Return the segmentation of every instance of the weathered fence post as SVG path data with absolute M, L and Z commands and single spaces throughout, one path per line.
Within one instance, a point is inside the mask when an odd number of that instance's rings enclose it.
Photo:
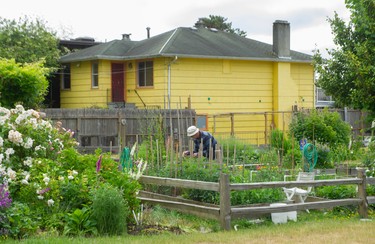
M 357 170 L 357 177 L 361 179 L 362 181 L 362 183 L 358 184 L 358 188 L 357 197 L 361 199 L 362 201 L 359 205 L 359 215 L 363 218 L 367 218 L 368 216 L 368 205 L 366 191 L 366 179 L 365 170 L 361 168 Z
M 215 150 L 215 156 L 216 160 L 219 165 L 220 171 L 221 173 L 223 166 L 223 160 L 221 151 L 220 146 L 221 145 L 217 144 Z
M 220 223 L 222 228 L 229 231 L 231 228 L 231 217 L 230 215 L 231 211 L 230 194 L 230 190 L 229 186 L 230 184 L 229 180 L 229 176 L 230 175 L 221 173 L 220 176 L 219 186 L 220 192 Z

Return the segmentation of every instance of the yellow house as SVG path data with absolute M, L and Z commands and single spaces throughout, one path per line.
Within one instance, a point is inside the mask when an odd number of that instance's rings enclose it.
M 273 26 L 273 41 L 272 45 L 214 29 L 204 28 L 189 28 L 181 27 L 141 41 L 131 41 L 128 35 L 124 35 L 122 40 L 115 40 L 78 51 L 62 57 L 61 62 L 65 67 L 61 81 L 61 108 L 115 107 L 134 106 L 140 108 L 155 107 L 163 109 L 178 109 L 188 107 L 194 109 L 198 115 L 199 126 L 217 132 L 229 132 L 230 122 L 227 118 L 222 120 L 217 115 L 236 113 L 245 115 L 236 120 L 236 131 L 264 131 L 264 116 L 244 114 L 251 112 L 263 112 L 292 111 L 293 107 L 313 108 L 315 103 L 314 98 L 314 72 L 310 55 L 290 50 L 290 24 L 286 21 L 274 21 Z M 281 114 L 275 113 L 267 119 L 277 128 L 283 128 Z

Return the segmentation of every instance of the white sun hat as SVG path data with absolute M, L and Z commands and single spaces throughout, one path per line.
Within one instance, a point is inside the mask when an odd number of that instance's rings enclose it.
M 190 126 L 187 130 L 187 134 L 189 137 L 193 136 L 199 132 L 199 129 L 195 126 Z

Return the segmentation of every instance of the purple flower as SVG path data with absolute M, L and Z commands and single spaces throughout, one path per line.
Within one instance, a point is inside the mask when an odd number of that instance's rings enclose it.
M 43 189 L 39 191 L 40 196 L 41 195 L 51 190 L 52 189 L 48 187 L 48 188 Z
M 5 186 L 4 185 L 0 185 L 0 208 L 5 208 L 10 206 L 12 201 L 12 200 L 9 196 L 9 192 L 5 190 Z
M 99 173 L 101 167 L 102 155 L 100 155 L 98 161 L 96 163 L 96 172 Z

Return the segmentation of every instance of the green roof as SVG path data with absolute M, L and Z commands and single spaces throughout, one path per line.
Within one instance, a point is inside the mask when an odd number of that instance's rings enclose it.
M 80 61 L 104 59 L 107 60 L 130 60 L 146 58 L 163 57 L 172 57 L 176 56 L 181 57 L 204 58 L 236 59 L 251 60 L 261 60 L 278 61 L 287 60 L 284 58 L 279 58 L 274 54 L 272 45 L 247 38 L 238 35 L 212 29 L 202 28 L 196 28 L 180 27 L 175 29 L 153 37 L 140 41 L 132 41 L 128 39 L 120 40 L 115 40 L 87 48 L 61 57 L 60 62 L 65 63 Z M 291 62 L 312 62 L 312 56 L 307 54 L 290 50 L 290 59 L 286 59 Z

